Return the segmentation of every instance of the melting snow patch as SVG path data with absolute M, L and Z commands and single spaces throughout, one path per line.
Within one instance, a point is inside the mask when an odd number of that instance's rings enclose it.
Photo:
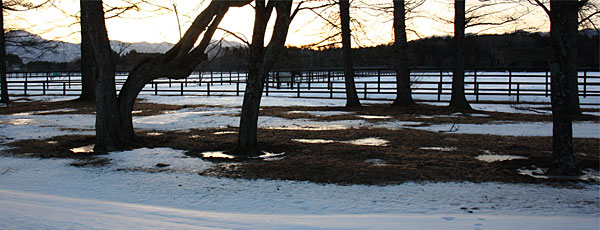
M 164 133 L 156 132 L 153 132 L 151 133 L 146 134 L 149 136 L 162 136 L 163 134 Z
M 344 141 L 340 143 L 343 143 L 356 145 L 367 146 L 388 146 L 389 141 L 379 138 L 374 138 L 370 137 L 372 138 L 367 138 L 349 141 Z
M 209 152 L 205 152 L 201 153 L 202 157 L 205 158 L 216 158 L 233 159 L 237 157 L 234 155 L 226 154 L 222 151 L 213 151 Z
M 333 140 L 317 139 L 292 139 L 292 141 L 301 143 L 316 144 L 323 144 L 333 143 L 337 142 Z
M 519 174 L 533 177 L 539 179 L 577 179 L 587 181 L 593 181 L 600 182 L 600 172 L 593 169 L 587 169 L 580 171 L 584 174 L 580 176 L 562 176 L 546 175 L 549 169 L 545 168 L 541 168 L 531 165 L 533 166 L 522 168 L 517 170 Z
M 76 148 L 69 149 L 74 153 L 89 153 L 93 152 L 93 150 L 95 146 L 96 145 L 92 144 L 90 145 L 84 146 Z
M 289 126 L 271 127 L 267 127 L 267 129 L 278 130 L 294 130 L 313 131 L 318 131 L 339 130 L 344 130 L 349 129 L 349 127 L 345 125 L 339 125 L 334 124 L 330 125 L 299 125 Z
M 233 131 L 222 131 L 213 133 L 215 135 L 221 135 L 232 134 L 236 134 L 239 132 Z
M 314 116 L 327 116 L 346 115 L 353 114 L 353 112 L 339 111 L 289 111 L 288 114 L 306 114 Z
M 356 115 L 357 117 L 365 119 L 389 119 L 393 117 L 391 116 L 383 116 L 367 115 Z
M 515 160 L 524 159 L 528 159 L 527 157 L 511 155 L 480 155 L 476 157 L 474 157 L 478 160 L 490 163 L 495 162 L 502 161 Z
M 29 112 L 17 113 L 11 115 L 16 116 L 25 116 L 36 115 L 40 115 L 54 113 L 65 113 L 74 112 L 78 110 L 76 109 L 58 109 L 54 110 L 38 111 Z
M 120 169 L 154 169 L 160 166 L 171 171 L 193 173 L 198 173 L 211 167 L 212 163 L 204 161 L 198 158 L 191 158 L 186 156 L 183 150 L 177 150 L 169 148 L 156 148 L 152 149 L 146 148 L 142 148 L 129 151 L 115 152 L 110 153 L 111 163 Z
M 457 147 L 420 147 L 419 149 L 421 150 L 436 151 L 449 152 L 458 150 L 457 149 Z

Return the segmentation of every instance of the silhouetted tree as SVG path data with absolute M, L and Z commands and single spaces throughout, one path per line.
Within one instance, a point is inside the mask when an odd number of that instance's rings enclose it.
M 463 110 L 470 110 L 471 108 L 467 100 L 465 95 L 464 82 L 465 60 L 464 54 L 465 34 L 466 21 L 465 16 L 465 0 L 455 0 L 455 8 L 454 31 L 454 64 L 452 82 L 452 91 L 450 103 L 450 107 L 451 107 Z
M 344 73 L 346 93 L 346 107 L 360 107 L 361 105 L 358 97 L 354 80 L 354 73 L 352 55 L 352 51 L 351 42 L 352 38 L 350 26 L 350 5 L 349 0 L 339 0 L 338 5 L 339 3 L 341 25 L 342 35 L 342 47 L 343 57 Z
M 4 9 L 3 5 L 3 1 L 0 1 L 0 25 L 2 29 L 0 36 L 0 88 L 1 86 L 0 101 L 2 103 L 9 103 L 8 85 L 7 81 L 6 68 L 6 53 L 5 42 L 4 19 L 4 14 L 2 9 Z
M 241 155 L 259 155 L 261 152 L 258 145 L 257 128 L 260 104 L 264 86 L 270 70 L 273 68 L 277 59 L 284 48 L 292 16 L 291 12 L 292 0 L 280 0 L 276 1 L 272 0 L 265 4 L 265 0 L 256 0 L 255 9 L 255 19 L 252 40 L 249 49 L 249 67 L 246 88 L 244 95 L 237 145 L 235 149 L 230 152 Z M 273 34 L 269 43 L 265 49 L 264 44 L 266 29 L 273 10 L 277 13 Z
M 415 104 L 411 94 L 411 90 L 408 50 L 408 43 L 406 29 L 406 9 L 404 0 L 393 0 L 393 13 L 394 44 L 395 59 L 396 79 L 396 98 L 392 105 L 403 106 Z

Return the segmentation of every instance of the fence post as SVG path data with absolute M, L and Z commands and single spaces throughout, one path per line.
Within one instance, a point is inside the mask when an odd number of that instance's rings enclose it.
M 27 90 L 28 82 L 27 73 L 26 76 L 24 84 L 24 95 L 27 96 Z
M 301 83 L 298 83 L 297 90 L 297 97 L 300 98 L 300 92 L 301 94 L 300 89 L 301 91 L 300 87 L 301 89 L 300 84 Z
M 442 82 L 439 82 L 438 85 L 438 100 L 436 101 L 440 102 L 441 100 L 442 89 L 443 85 Z
M 211 81 L 210 83 L 212 86 L 213 82 L 213 72 L 211 69 L 210 73 L 210 77 Z
M 168 79 L 169 83 L 169 88 L 171 88 L 172 87 L 171 82 L 172 82 L 171 79 Z
M 223 70 L 220 70 L 220 85 L 223 85 Z
M 47 82 L 42 82 L 43 94 L 41 95 L 46 95 L 46 84 L 49 82 L 45 81 Z
M 381 82 L 381 70 L 378 69 L 377 72 L 378 81 L 377 86 L 377 92 L 380 93 L 381 86 L 380 88 Z
M 520 98 L 519 100 L 520 94 L 520 83 L 517 83 L 517 98 L 516 96 L 517 100 L 517 104 L 521 103 L 520 102 Z
M 264 96 L 269 96 L 269 80 L 270 76 L 267 76 L 265 84 L 266 89 L 265 90 L 266 95 Z
M 185 95 L 184 94 L 184 84 L 185 83 L 181 82 L 180 83 L 181 96 Z M 187 86 L 187 83 L 186 84 Z
M 67 83 L 63 82 L 63 95 L 66 95 L 66 84 Z
M 333 99 L 333 86 L 331 80 L 331 70 L 328 70 L 327 74 L 328 88 L 330 92 L 330 98 Z
M 549 83 L 550 85 L 549 78 L 549 73 L 547 70 L 545 73 L 546 78 L 544 79 L 546 79 L 545 90 L 546 97 L 550 96 L 549 95 Z
M 239 96 L 240 94 L 239 87 L 240 89 L 239 85 L 240 87 L 239 75 L 239 71 L 238 73 L 238 79 L 236 83 L 236 96 Z
M 155 95 L 158 95 L 158 83 L 156 82 L 154 82 Z
M 509 92 L 509 97 L 512 96 L 512 72 L 509 68 L 509 87 L 508 94 Z
M 477 73 L 476 69 L 472 70 L 474 71 L 474 92 L 476 96 L 476 102 L 479 102 L 479 92 L 477 80 Z
M 229 85 L 233 84 L 232 83 L 232 72 L 230 68 L 229 70 Z
M 312 76 L 310 75 L 312 75 L 309 69 L 308 84 L 308 90 L 311 90 L 311 80 Z
M 583 86 L 584 84 L 583 91 L 583 97 L 586 98 L 587 96 L 587 72 L 588 71 L 584 70 L 584 82 Z
M 367 99 L 367 82 L 365 82 L 364 85 L 364 99 Z

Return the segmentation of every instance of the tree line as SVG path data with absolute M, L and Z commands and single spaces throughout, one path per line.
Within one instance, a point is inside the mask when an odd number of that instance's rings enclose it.
M 175 46 L 165 53 L 138 60 L 118 94 L 115 88 L 116 57 L 111 49 L 105 21 L 107 10 L 102 0 L 81 0 L 81 50 L 82 94 L 79 100 L 96 104 L 96 140 L 95 151 L 103 152 L 124 149 L 144 145 L 144 140 L 136 136 L 132 120 L 133 106 L 139 93 L 146 83 L 165 76 L 171 79 L 184 79 L 201 64 L 209 60 L 207 48 L 221 21 L 230 8 L 252 4 L 255 14 L 254 22 L 245 26 L 252 26 L 253 32 L 250 41 L 245 41 L 248 49 L 242 50 L 248 75 L 242 108 L 237 145 L 229 153 L 245 156 L 253 156 L 261 153 L 257 133 L 257 123 L 264 84 L 269 72 L 287 55 L 285 45 L 291 22 L 300 10 L 310 10 L 314 12 L 319 6 L 335 12 L 327 16 L 318 14 L 320 18 L 324 19 L 334 32 L 324 42 L 335 37 L 339 38 L 332 44 L 340 50 L 337 55 L 340 66 L 344 68 L 346 92 L 346 106 L 350 109 L 362 106 L 356 93 L 353 68 L 360 63 L 360 51 L 352 49 L 353 38 L 352 33 L 356 31 L 357 16 L 351 14 L 351 4 L 361 4 L 361 1 L 340 0 L 320 1 L 320 6 L 311 5 L 311 1 L 273 0 L 212 0 L 196 17 Z M 545 63 L 550 68 L 552 85 L 553 143 L 554 165 L 550 173 L 564 175 L 575 175 L 579 173 L 574 161 L 572 135 L 572 117 L 581 113 L 577 91 L 578 43 L 578 28 L 600 12 L 582 14 L 584 9 L 598 9 L 589 6 L 593 2 L 586 0 L 530 0 L 547 13 L 551 26 L 548 47 L 552 49 L 550 57 Z M 450 38 L 434 38 L 422 41 L 448 45 L 446 50 L 434 47 L 430 52 L 448 52 L 435 55 L 424 53 L 421 59 L 431 63 L 450 66 L 453 72 L 452 83 L 452 94 L 449 106 L 460 111 L 472 111 L 464 91 L 464 72 L 469 60 L 486 59 L 493 63 L 511 60 L 515 54 L 496 54 L 487 56 L 472 47 L 494 47 L 486 42 L 473 42 L 479 40 L 465 34 L 465 28 L 484 25 L 498 26 L 518 20 L 521 16 L 513 14 L 498 21 L 485 21 L 490 12 L 474 13 L 492 4 L 502 4 L 503 0 L 481 1 L 482 5 L 469 6 L 464 0 L 454 0 L 454 36 Z M 396 72 L 396 99 L 392 105 L 400 107 L 416 105 L 411 95 L 409 68 L 426 47 L 413 46 L 412 57 L 407 35 L 408 30 L 406 22 L 411 8 L 410 1 L 394 0 L 385 9 L 391 9 L 393 16 L 393 43 L 376 55 L 387 59 Z M 2 101 L 7 102 L 5 67 L 2 67 Z M 1 64 L 5 65 L 4 48 L 2 47 Z M 514 44 L 506 44 L 505 49 L 515 48 Z M 141 0 L 130 4 L 141 4 L 146 1 Z M 274 21 L 274 25 L 270 28 L 269 21 Z M 270 39 L 266 41 L 268 31 Z

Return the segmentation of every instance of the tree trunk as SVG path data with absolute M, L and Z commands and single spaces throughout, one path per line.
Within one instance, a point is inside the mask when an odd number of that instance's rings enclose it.
M 579 93 L 578 80 L 578 67 L 577 63 L 578 59 L 578 38 L 579 14 L 580 7 L 574 6 L 578 8 L 569 11 L 566 19 L 568 20 L 568 30 L 566 33 L 570 34 L 568 40 L 569 45 L 568 56 L 569 54 L 568 63 L 568 73 L 570 92 L 570 96 L 569 109 L 572 115 L 578 116 L 583 114 L 580 107 Z
M 338 4 L 339 4 L 341 24 L 342 34 L 342 47 L 344 67 L 345 84 L 346 92 L 346 107 L 360 107 L 361 105 L 358 97 L 354 80 L 354 76 L 352 56 L 351 38 L 350 19 L 350 14 L 349 9 L 350 7 L 349 0 L 340 0 Z
M 258 138 L 257 133 L 261 99 L 266 79 L 270 70 L 271 70 L 284 47 L 289 28 L 292 0 L 287 1 L 269 2 L 269 5 L 265 6 L 264 1 L 256 1 L 255 11 L 256 11 L 252 43 L 250 46 L 250 51 L 249 70 L 241 115 L 237 147 L 230 152 L 236 154 L 249 156 L 262 154 L 258 144 Z M 272 36 L 268 46 L 264 49 L 264 42 L 266 27 L 272 11 L 271 4 L 277 10 L 277 16 Z
M 0 25 L 2 29 L 0 36 L 0 79 L 1 95 L 0 102 L 3 103 L 9 103 L 8 87 L 6 71 L 6 58 L 5 37 L 4 24 L 3 7 L 3 3 L 4 2 L 0 1 Z
M 572 130 L 571 94 L 573 93 L 571 85 L 570 76 L 573 72 L 574 67 L 573 54 L 575 49 L 577 49 L 575 41 L 577 34 L 577 18 L 578 9 L 576 0 L 553 0 L 550 2 L 551 38 L 552 51 L 553 55 L 551 66 L 551 96 L 553 120 L 553 142 L 554 168 L 551 169 L 551 174 L 566 175 L 575 175 L 579 172 L 576 166 L 573 153 Z
M 94 150 L 102 152 L 116 150 L 122 148 L 122 144 L 119 140 L 120 129 L 120 125 L 118 104 L 116 99 L 115 76 L 115 66 L 105 24 L 104 15 L 103 4 L 101 0 L 80 0 L 81 14 L 82 39 L 89 44 L 90 51 L 96 72 L 95 86 L 95 95 L 98 99 L 96 105 L 96 144 Z
M 92 50 L 92 44 L 90 44 L 90 38 L 87 38 L 88 35 L 82 33 L 81 50 L 81 75 L 82 85 L 80 97 L 77 99 L 78 101 L 94 103 L 95 101 L 95 95 L 94 90 L 98 71 L 93 59 Z
M 471 107 L 466 99 L 465 92 L 464 84 L 465 60 L 464 53 L 465 31 L 466 22 L 465 19 L 465 0 L 455 0 L 455 10 L 454 33 L 454 48 L 455 52 L 454 59 L 454 65 L 452 83 L 452 91 L 450 103 L 450 107 L 462 110 L 471 110 Z
M 188 77 L 199 64 L 208 58 L 204 52 L 208 46 L 213 35 L 222 19 L 230 7 L 237 6 L 242 6 L 247 4 L 251 1 L 212 1 L 210 5 L 198 15 L 190 27 L 185 34 L 175 46 L 166 53 L 152 59 L 139 63 L 130 74 L 122 88 L 118 98 L 120 114 L 120 119 L 122 123 L 119 137 L 122 142 L 135 144 L 141 141 L 136 137 L 133 125 L 132 116 L 132 111 L 137 97 L 146 84 L 157 78 L 163 77 L 167 77 L 171 79 L 182 79 Z M 203 37 L 199 44 L 194 48 L 199 36 L 204 32 Z
M 6 37 L 4 33 L 4 2 L 0 1 L 0 25 L 2 28 L 2 34 L 0 34 L 0 82 L 2 89 L 0 94 L 1 94 L 0 102 L 5 103 L 11 102 L 10 101 L 8 97 L 8 82 L 6 78 Z
M 401 106 L 413 105 L 415 104 L 411 94 L 410 73 L 408 62 L 408 54 L 407 50 L 408 46 L 406 30 L 406 21 L 405 0 L 393 0 L 394 8 L 394 22 L 393 22 L 395 42 L 394 42 L 396 77 L 396 82 L 397 86 L 396 93 L 396 98 L 392 105 Z

